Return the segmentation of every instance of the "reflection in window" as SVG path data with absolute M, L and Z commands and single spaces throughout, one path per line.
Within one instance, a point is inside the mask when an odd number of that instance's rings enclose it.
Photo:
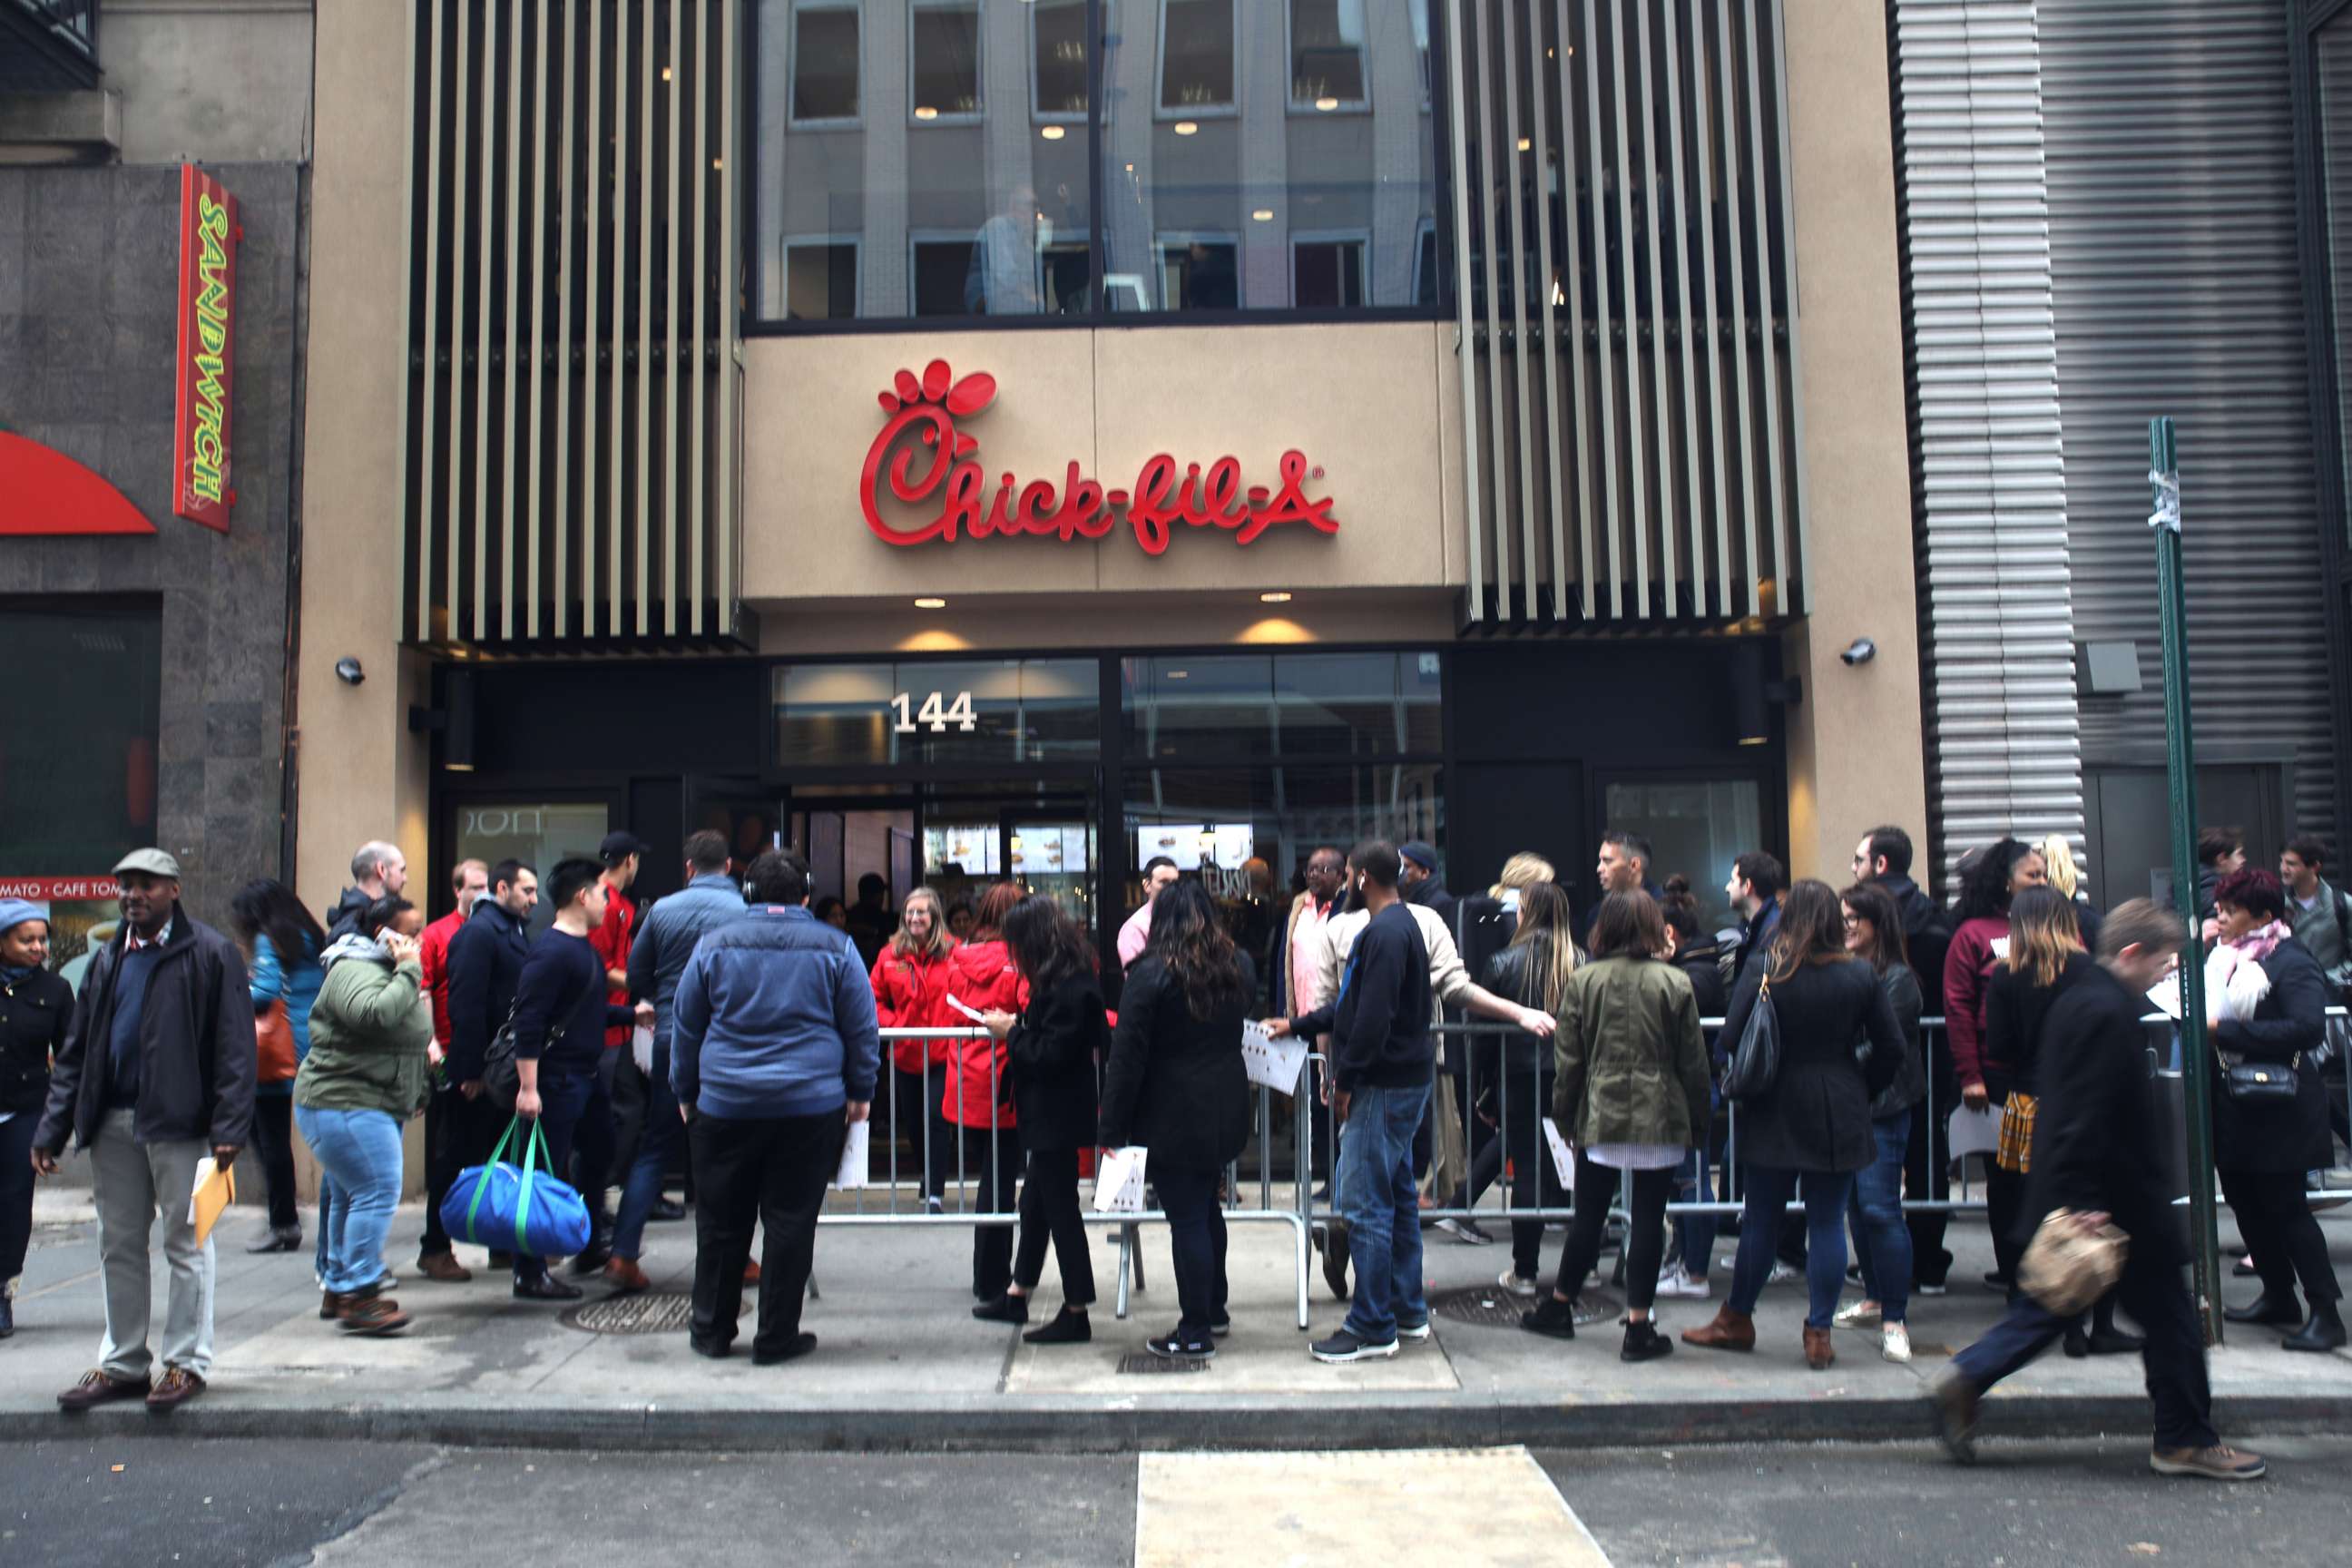
M 1031 16 L 1033 112 L 1040 119 L 1084 118 L 1088 112 L 1087 26 L 1087 0 L 1036 0 L 1027 7 Z
M 1094 659 L 991 659 L 780 667 L 772 675 L 776 760 L 782 766 L 804 766 L 1094 760 L 1100 749 L 1099 667 Z
M 1230 110 L 1234 104 L 1234 0 L 1162 0 L 1160 108 L 1171 112 Z
M 1438 240 L 1433 220 L 1424 220 L 1417 231 L 1412 286 L 1412 298 L 1414 303 L 1427 307 L 1434 307 L 1440 300 L 1438 268 Z
M 1442 751 L 1441 656 L 1435 651 L 1259 655 L 1158 656 L 1123 660 L 1122 685 L 1128 753 L 1130 757 L 1176 761 L 1192 757 L 1434 754 Z
M 1360 108 L 1366 101 L 1364 0 L 1290 0 L 1290 99 L 1293 107 L 1328 111 L 1343 108 Z
M 931 238 L 918 237 L 912 241 L 913 315 L 919 317 L 962 315 L 966 312 L 965 287 L 971 271 L 975 250 L 973 240 L 967 237 Z
M 533 868 L 542 883 L 560 861 L 570 858 L 595 859 L 608 827 L 608 807 L 602 803 L 496 802 L 462 804 L 457 808 L 455 858 L 478 859 L 492 867 L 512 858 Z M 531 913 L 530 927 L 536 933 L 552 924 L 554 906 L 543 896 Z
M 858 244 L 853 240 L 824 239 L 786 242 L 784 313 L 787 320 L 804 321 L 854 319 L 856 315 Z
M 1238 304 L 1237 246 L 1230 237 L 1162 237 L 1160 251 L 1163 309 L 1173 310 L 1234 309 Z
M 5 765 L 0 765 L 0 878 L 105 877 L 127 847 L 156 842 L 162 652 L 160 601 L 140 607 L 82 609 L 68 600 L 0 602 L 0 665 L 9 675 L 0 685 L 0 736 L 7 737 Z
M 1760 789 L 1754 779 L 1612 783 L 1606 787 L 1604 803 L 1606 827 L 1631 831 L 1650 840 L 1653 851 L 1653 879 L 1660 885 L 1677 874 L 1687 879 L 1712 931 L 1738 923 L 1722 891 L 1733 859 L 1740 854 L 1763 847 Z
M 1357 308 L 1365 304 L 1364 266 L 1366 241 L 1362 238 L 1301 238 L 1294 242 L 1294 306 L 1301 310 Z
M 976 115 L 982 110 L 980 0 L 914 0 L 910 21 L 911 115 L 919 124 Z
M 826 0 L 796 0 L 792 12 L 792 118 L 794 122 L 855 121 L 859 116 L 859 55 L 860 18 L 857 5 Z

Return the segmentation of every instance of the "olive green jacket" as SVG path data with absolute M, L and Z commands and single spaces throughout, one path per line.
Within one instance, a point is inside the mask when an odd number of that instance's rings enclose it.
M 1582 965 L 1570 979 L 1557 1015 L 1555 1119 L 1564 1136 L 1579 1150 L 1606 1144 L 1693 1145 L 1708 1123 L 1712 1080 L 1695 995 L 1688 977 L 1672 963 L 1616 957 Z
M 425 1106 L 429 1090 L 426 1049 L 431 1038 L 431 1012 L 422 986 L 420 963 L 413 958 L 394 968 L 373 959 L 353 956 L 331 963 L 310 1016 L 311 1046 L 294 1083 L 295 1104 L 318 1110 L 380 1110 L 404 1121 Z

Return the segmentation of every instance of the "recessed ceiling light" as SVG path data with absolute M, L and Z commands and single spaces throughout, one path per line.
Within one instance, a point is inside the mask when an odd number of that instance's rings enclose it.
M 1336 110 L 1339 105 L 1339 100 L 1336 97 L 1325 96 L 1315 99 L 1313 106 L 1318 111 L 1328 112 Z
M 1058 141 L 1064 139 L 1066 132 L 1065 127 L 1055 124 L 1050 124 L 1041 128 L 1041 138 L 1047 141 Z
M 666 66 L 661 68 L 661 80 L 667 82 L 673 79 L 670 67 Z
M 1270 591 L 1260 594 L 1259 598 L 1262 603 L 1270 604 L 1283 604 L 1292 602 L 1293 595 L 1287 591 Z
M 1252 217 L 1254 221 L 1265 222 L 1271 221 L 1275 216 L 1274 210 L 1267 208 L 1260 208 L 1253 211 Z
M 946 608 L 947 601 L 942 597 L 919 597 L 913 602 L 918 609 L 932 610 Z
M 714 171 L 719 171 L 723 169 L 723 159 L 715 157 L 712 161 L 712 167 Z
M 1517 141 L 1517 151 L 1524 153 L 1531 150 L 1531 142 L 1530 139 L 1523 137 Z
M 1167 679 L 1173 680 L 1178 680 L 1189 679 L 1189 670 L 1176 669 L 1167 671 Z
M 925 121 L 936 120 L 939 114 L 938 109 L 934 106 L 923 105 L 914 109 L 914 116 L 917 120 Z
M 1200 125 L 1195 121 L 1187 120 L 1176 122 L 1173 128 L 1176 134 L 1180 136 L 1191 136 L 1197 133 Z

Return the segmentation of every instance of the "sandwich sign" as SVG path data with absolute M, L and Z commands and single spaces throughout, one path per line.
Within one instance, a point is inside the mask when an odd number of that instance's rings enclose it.
M 236 198 L 216 180 L 190 164 L 183 164 L 177 344 L 173 504 L 174 513 L 226 533 L 234 500 L 229 457 L 236 245 L 241 237 Z

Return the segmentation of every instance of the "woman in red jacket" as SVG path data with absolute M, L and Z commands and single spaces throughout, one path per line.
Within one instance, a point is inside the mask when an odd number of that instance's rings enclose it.
M 951 984 L 948 959 L 957 943 L 947 931 L 943 906 L 935 891 L 918 887 L 904 900 L 898 930 L 876 959 L 870 976 L 879 1027 L 928 1028 L 960 1026 L 969 1023 L 945 1001 Z M 926 1211 L 938 1214 L 953 1156 L 952 1135 L 940 1110 L 953 1041 L 938 1039 L 898 1039 L 890 1045 L 894 1084 L 892 1135 L 919 1152 Z
M 956 1143 L 958 1170 L 967 1174 L 978 1170 L 978 1187 L 972 1202 L 980 1213 L 1012 1215 L 1023 1153 L 1007 1090 L 1005 1046 L 984 1034 L 951 1042 L 942 1109 Z M 1020 885 L 1006 880 L 991 885 L 980 902 L 971 939 L 948 954 L 949 994 L 971 1013 L 1021 1013 L 1026 1006 L 1028 992 L 1001 931 L 1005 917 L 1024 896 Z M 982 1226 L 974 1231 L 973 1292 L 978 1301 L 993 1301 L 1003 1296 L 1011 1281 L 1014 1232 L 1010 1219 L 1001 1226 Z M 958 1023 L 972 1025 L 971 1015 L 948 1006 Z
M 2039 851 L 2014 837 L 2003 837 L 1986 849 L 1965 876 L 1957 912 L 1959 921 L 1948 948 L 1942 983 L 1948 1041 L 1964 1105 L 1978 1111 L 1995 1102 L 1996 1089 L 2005 1100 L 2009 1064 L 1993 1059 L 1986 1034 L 1986 1008 L 1991 975 L 2007 959 L 2011 942 L 2011 903 L 2019 891 L 2047 885 L 2046 865 Z M 2005 1270 L 1998 1270 L 1987 1279 L 2006 1289 L 2010 1283 Z

